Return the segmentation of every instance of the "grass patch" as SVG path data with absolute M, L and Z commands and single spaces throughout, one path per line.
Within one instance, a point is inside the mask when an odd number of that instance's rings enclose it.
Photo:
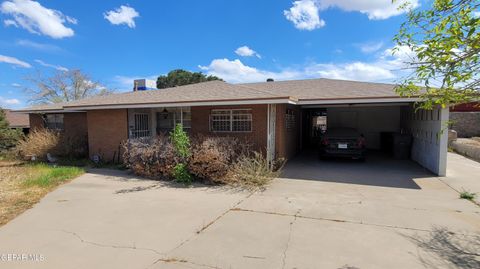
M 476 195 L 476 193 L 472 193 L 467 191 L 462 191 L 460 194 L 460 198 L 463 199 L 469 200 L 471 201 L 475 199 Z
M 56 167 L 44 164 L 27 164 L 19 162 L 4 161 L 0 161 L 0 227 L 26 210 L 30 208 L 48 193 L 60 185 L 67 182 L 85 172 L 83 168 L 65 166 L 58 166 Z
M 60 166 L 56 167 L 51 166 L 44 164 L 36 164 L 33 168 L 38 172 L 33 176 L 28 178 L 23 182 L 23 186 L 28 187 L 36 186 L 46 188 L 59 185 L 63 182 L 78 176 L 84 173 L 84 169 L 77 167 Z

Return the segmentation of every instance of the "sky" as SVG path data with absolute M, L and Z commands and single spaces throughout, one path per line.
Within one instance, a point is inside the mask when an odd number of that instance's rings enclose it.
M 26 78 L 37 75 L 47 77 L 56 72 L 79 69 L 106 87 L 119 91 L 131 91 L 134 79 L 141 78 L 153 79 L 174 69 L 184 69 L 218 76 L 231 83 L 264 81 L 268 78 L 280 80 L 327 78 L 379 82 L 395 82 L 400 78 L 402 65 L 410 55 L 408 49 L 399 47 L 396 54 L 392 56 L 393 39 L 406 15 L 395 6 L 405 1 L 399 0 L 396 5 L 389 0 L 212 0 L 108 1 L 0 0 L 0 107 L 17 108 L 28 106 L 29 98 L 24 89 L 32 86 Z M 421 0 L 409 0 L 415 9 L 421 6 Z

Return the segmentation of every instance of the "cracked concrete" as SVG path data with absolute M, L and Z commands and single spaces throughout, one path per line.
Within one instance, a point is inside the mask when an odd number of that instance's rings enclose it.
M 463 268 L 480 263 L 469 246 L 464 246 L 472 255 L 459 255 L 447 247 L 428 249 L 421 243 L 439 239 L 438 230 L 451 237 L 470 238 L 470 244 L 480 245 L 480 222 L 479 206 L 459 198 L 456 190 L 461 185 L 478 186 L 477 178 L 469 176 L 462 162 L 454 162 L 448 168 L 456 178 L 461 177 L 458 182 L 448 177 L 440 180 L 410 162 L 381 162 L 380 168 L 376 163 L 322 163 L 300 159 L 289 163 L 282 178 L 276 179 L 265 191 L 252 193 L 229 189 L 198 186 L 183 188 L 136 178 L 122 172 L 97 170 L 83 176 L 49 194 L 37 205 L 0 229 L 0 254 L 16 253 L 41 254 L 47 259 L 42 262 L 0 262 L 0 268 L 127 268 L 132 269 L 241 268 L 421 268 L 453 266 L 450 258 L 465 259 Z M 457 240 L 453 242 L 437 242 L 436 246 L 456 246 L 469 240 Z M 480 169 L 480 164 L 468 163 L 468 169 Z M 349 179 L 342 180 L 342 175 Z

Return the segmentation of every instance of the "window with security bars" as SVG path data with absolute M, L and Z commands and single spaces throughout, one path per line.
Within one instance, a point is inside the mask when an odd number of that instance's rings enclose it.
M 210 130 L 214 132 L 248 132 L 252 131 L 252 116 L 251 109 L 235 109 L 233 110 L 212 110 L 210 117 Z
M 295 129 L 296 125 L 296 120 L 295 113 L 293 110 L 289 109 L 287 109 L 285 117 L 285 124 L 287 131 L 291 131 Z
M 149 120 L 149 114 L 143 113 L 138 113 L 134 114 L 134 129 L 132 132 L 133 137 L 136 138 L 149 137 L 150 135 L 150 130 L 149 125 L 150 127 Z
M 45 122 L 46 128 L 52 130 L 63 131 L 64 129 L 64 115 L 62 114 L 47 114 L 45 118 Z

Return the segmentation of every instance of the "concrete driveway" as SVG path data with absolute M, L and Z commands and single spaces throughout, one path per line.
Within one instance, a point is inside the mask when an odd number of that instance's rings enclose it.
M 97 170 L 83 176 L 49 194 L 37 205 L 0 229 L 0 268 L 247 268 L 480 268 L 480 208 L 471 202 L 459 199 L 457 189 L 467 184 L 471 191 L 480 191 L 480 164 L 456 155 L 449 155 L 449 171 L 454 177 L 438 179 L 411 162 L 321 163 L 300 158 L 289 163 L 282 178 L 277 179 L 263 192 L 252 193 L 228 189 L 199 186 L 187 188 L 138 179 L 117 171 Z M 35 255 L 40 261 L 7 261 L 6 254 Z

